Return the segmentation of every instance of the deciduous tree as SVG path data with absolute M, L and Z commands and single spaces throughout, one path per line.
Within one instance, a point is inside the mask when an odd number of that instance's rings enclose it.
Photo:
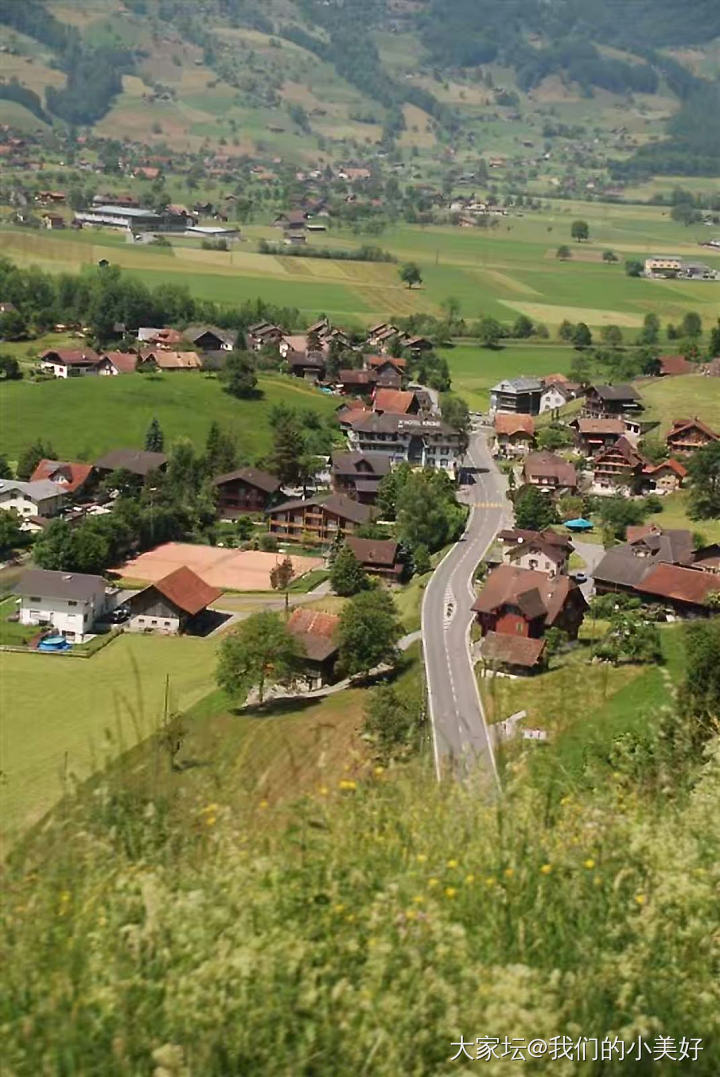
M 252 688 L 257 688 L 259 701 L 262 705 L 266 688 L 275 684 L 289 684 L 296 675 L 301 656 L 298 642 L 289 632 L 284 622 L 278 614 L 264 611 L 252 615 L 240 624 L 238 628 L 224 639 L 220 645 L 217 672 L 217 681 L 220 687 L 242 705 Z
M 394 664 L 397 657 L 396 644 L 402 633 L 393 599 L 385 589 L 375 589 L 359 593 L 348 602 L 342 611 L 338 632 L 339 653 L 338 658 L 338 669 L 343 675 L 350 676 L 362 672 L 366 673 L 380 664 Z

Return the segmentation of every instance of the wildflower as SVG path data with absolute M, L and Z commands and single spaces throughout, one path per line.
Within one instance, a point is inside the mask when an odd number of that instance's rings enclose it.
M 646 895 L 643 893 L 637 893 L 635 896 L 635 901 L 640 907 L 646 903 Z
M 416 856 L 416 861 L 420 863 L 423 863 L 427 861 L 427 855 L 423 853 L 418 853 Z
M 351 791 L 356 789 L 357 785 L 356 781 L 348 779 L 342 779 L 338 782 L 340 790 L 346 790 Z
M 328 790 L 327 786 L 321 785 L 323 786 L 320 786 L 318 791 L 321 796 L 327 796 L 329 791 Z
M 560 800 L 560 804 L 564 806 L 565 805 L 569 803 L 571 799 L 569 795 L 564 795 Z
M 345 908 L 344 904 L 340 903 L 337 904 L 333 906 L 333 911 L 337 913 L 341 913 L 344 909 Z
M 584 862 L 584 867 L 589 870 L 592 870 L 595 866 L 595 860 L 591 858 L 587 858 Z
M 464 880 L 466 884 L 471 884 L 475 881 L 475 877 L 474 874 L 470 873 L 465 876 L 465 880 Z
M 454 898 L 456 896 L 457 890 L 453 887 L 450 886 L 445 888 L 445 896 L 450 899 Z
M 61 902 L 66 903 L 70 900 L 71 895 L 69 891 L 65 890 L 60 893 L 60 898 Z
M 348 914 L 345 918 L 346 922 L 350 922 L 350 923 L 355 921 L 355 915 L 351 913 L 352 914 Z
M 490 888 L 494 886 L 496 882 L 495 878 L 491 876 L 487 876 L 485 879 L 485 885 Z
M 540 872 L 546 875 L 550 874 L 552 870 L 552 864 L 546 863 L 541 866 Z
M 504 873 L 506 877 L 511 878 L 514 874 L 514 869 L 511 867 L 509 867 L 505 869 Z
M 261 809 L 265 809 L 268 807 L 268 803 L 270 803 L 265 799 L 264 799 L 259 802 L 259 806 Z
M 422 895 L 415 895 L 412 899 L 413 903 L 419 904 L 423 903 L 424 899 Z
M 213 815 L 207 815 L 205 821 L 206 826 L 211 827 L 215 825 L 216 821 L 216 817 Z
M 417 919 L 417 911 L 411 908 L 405 911 L 405 918 L 408 920 L 413 920 Z
M 208 813 L 213 814 L 217 812 L 219 808 L 219 804 L 212 803 L 207 805 L 201 809 L 201 814 Z
M 374 773 L 377 777 L 378 776 L 384 773 L 385 768 L 380 765 L 378 765 L 374 767 Z
M 439 884 L 439 880 L 435 877 L 430 877 L 427 882 L 428 888 L 434 888 Z
M 449 859 L 447 862 L 447 867 L 452 869 L 457 867 L 459 862 L 455 859 Z

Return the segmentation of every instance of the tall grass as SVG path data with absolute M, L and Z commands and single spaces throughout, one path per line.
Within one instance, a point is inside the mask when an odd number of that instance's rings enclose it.
M 1 937 L 5 950 L 0 1010 L 4 1072 L 15 1075 L 235 1075 L 429 1075 L 464 1072 L 449 1045 L 463 1037 L 647 1036 L 703 1037 L 706 1048 L 688 1072 L 707 1077 L 720 1069 L 719 889 L 720 885 L 720 746 L 716 743 L 685 794 L 675 797 L 642 794 L 621 771 L 597 790 L 552 801 L 529 778 L 522 756 L 510 763 L 508 790 L 499 805 L 490 802 L 482 785 L 434 785 L 423 765 L 374 773 L 364 781 L 344 780 L 282 810 L 215 786 L 202 801 L 187 791 L 171 798 L 140 791 L 117 768 L 60 811 L 6 869 Z M 573 1064 L 543 1060 L 523 1066 L 526 1073 L 591 1074 L 679 1072 L 673 1062 Z M 516 1073 L 508 1059 L 491 1065 L 494 1074 Z

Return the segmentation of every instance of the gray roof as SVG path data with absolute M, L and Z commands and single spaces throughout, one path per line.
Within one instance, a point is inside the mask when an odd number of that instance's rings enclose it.
M 328 495 L 320 495 L 313 498 L 290 500 L 277 505 L 267 511 L 267 515 L 274 515 L 289 510 L 309 506 L 323 507 L 328 511 L 343 518 L 359 524 L 367 522 L 371 515 L 370 507 L 353 500 L 344 494 L 330 494 Z
M 629 587 L 637 587 L 648 573 L 659 563 L 686 566 L 691 564 L 693 559 L 693 540 L 690 532 L 682 529 L 669 529 L 671 530 L 653 533 L 609 549 L 595 569 L 593 575 L 596 581 Z
M 597 385 L 592 387 L 597 394 L 604 400 L 639 400 L 640 398 L 636 390 L 631 386 L 627 384 L 620 384 L 616 385 Z
M 360 477 L 367 479 L 373 477 L 380 477 L 389 473 L 391 469 L 391 462 L 387 454 L 378 452 L 342 451 L 333 451 L 332 456 L 332 468 L 335 473 Z M 368 464 L 371 470 L 369 471 L 359 470 L 358 465 L 364 462 Z
M 50 480 L 38 480 L 30 482 L 16 480 L 0 480 L 0 494 L 16 490 L 28 496 L 33 500 L 40 500 L 51 497 L 57 496 L 63 493 L 62 489 L 55 483 Z
M 536 378 L 520 376 L 512 379 L 504 379 L 496 385 L 492 387 L 491 392 L 513 392 L 517 393 L 535 391 L 541 391 L 543 387 L 541 380 Z
M 184 337 L 192 343 L 196 343 L 201 337 L 207 333 L 212 334 L 218 338 L 221 342 L 234 346 L 236 341 L 236 331 L 221 328 L 211 325 L 190 325 L 184 332 Z
M 104 204 L 102 205 L 93 206 L 91 210 L 84 212 L 111 214 L 115 216 L 125 216 L 129 218 L 154 218 L 160 221 L 161 215 L 156 213 L 152 210 L 138 207 L 130 207 Z M 79 217 L 84 214 L 78 214 Z
M 28 569 L 22 575 L 15 587 L 15 593 L 24 596 L 37 595 L 43 597 L 74 600 L 76 601 L 89 599 L 95 595 L 99 589 L 104 591 L 105 585 L 102 576 L 40 569 Z
M 165 453 L 123 448 L 112 450 L 96 461 L 94 466 L 99 469 L 112 471 L 121 469 L 125 469 L 142 476 L 165 465 L 168 459 Z

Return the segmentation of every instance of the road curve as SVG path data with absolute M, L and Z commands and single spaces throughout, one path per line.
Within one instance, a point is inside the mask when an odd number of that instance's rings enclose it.
M 461 486 L 458 498 L 472 507 L 464 534 L 439 564 L 425 590 L 422 608 L 422 636 L 437 777 L 449 768 L 464 770 L 475 762 L 486 767 L 497 780 L 494 755 L 470 655 L 471 606 L 474 600 L 473 573 L 509 514 L 505 481 L 488 451 L 487 442 L 488 428 L 482 428 L 473 434 L 467 456 L 470 464 L 469 481 Z

